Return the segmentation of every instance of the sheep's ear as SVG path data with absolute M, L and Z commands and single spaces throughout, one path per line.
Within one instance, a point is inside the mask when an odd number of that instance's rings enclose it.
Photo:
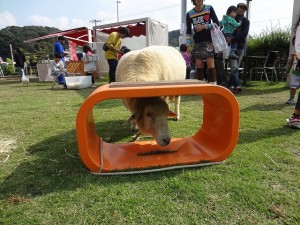
M 133 114 L 129 117 L 128 122 L 132 122 L 133 121 L 136 119 L 135 114 Z
M 142 115 L 140 114 L 142 113 L 135 112 L 135 114 L 134 112 L 128 120 L 129 122 L 133 122 L 132 121 L 140 119 Z

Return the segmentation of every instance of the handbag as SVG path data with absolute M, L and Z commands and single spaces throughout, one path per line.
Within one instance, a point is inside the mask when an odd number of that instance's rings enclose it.
M 218 24 L 213 23 L 212 25 L 211 34 L 212 42 L 214 49 L 215 53 L 224 52 L 226 52 L 228 45 L 222 32 L 217 25 Z
M 105 51 L 109 50 L 109 48 L 106 43 L 104 43 L 103 48 L 104 52 Z
M 227 48 L 223 53 L 223 55 L 224 59 L 228 59 L 230 54 L 231 48 L 231 46 L 227 46 Z

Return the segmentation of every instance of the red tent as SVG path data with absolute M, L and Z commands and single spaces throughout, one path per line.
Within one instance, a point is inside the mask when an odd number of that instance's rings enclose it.
M 67 39 L 72 41 L 81 46 L 85 45 L 84 44 L 89 42 L 89 31 L 91 35 L 91 41 L 93 41 L 93 31 L 85 27 L 81 27 L 79 28 L 78 28 L 62 31 L 57 32 L 53 33 L 43 36 L 31 39 L 24 41 L 25 42 L 33 42 L 45 39 L 58 37 L 59 36 L 63 36 Z
M 145 36 L 146 34 L 146 29 L 145 22 L 139 22 L 135 24 L 130 24 L 126 26 L 125 27 L 129 28 L 131 37 L 132 36 L 137 36 L 137 37 L 142 35 Z M 100 29 L 98 30 L 101 31 L 101 32 L 109 34 L 113 32 L 117 31 L 120 26 L 117 27 L 113 27 Z
M 78 45 L 82 46 L 87 43 L 92 42 L 94 42 L 94 31 L 89 29 L 86 27 L 82 27 L 78 28 L 67 30 L 57 32 L 53 33 L 43 36 L 23 41 L 28 43 L 50 38 L 55 38 L 59 36 L 63 36 L 68 40 L 70 40 Z M 130 24 L 126 26 L 130 29 L 131 36 L 137 36 L 146 35 L 146 29 L 145 22 L 139 22 L 134 24 Z M 109 34 L 117 30 L 120 26 L 115 26 L 108 28 L 100 29 L 96 30 L 98 31 Z M 91 36 L 89 41 L 89 35 Z

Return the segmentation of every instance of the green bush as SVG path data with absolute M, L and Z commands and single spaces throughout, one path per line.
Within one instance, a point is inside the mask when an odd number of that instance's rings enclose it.
M 9 58 L 6 58 L 6 60 L 7 64 L 1 64 L 1 67 L 3 71 L 4 75 L 10 75 L 14 73 L 13 65 L 13 61 Z
M 280 57 L 285 59 L 288 57 L 290 42 L 290 28 L 282 29 L 283 28 L 279 28 L 275 29 L 271 30 L 273 31 L 265 30 L 260 34 L 249 38 L 247 45 L 247 55 L 266 55 L 267 52 L 272 51 L 279 51 L 280 53 Z

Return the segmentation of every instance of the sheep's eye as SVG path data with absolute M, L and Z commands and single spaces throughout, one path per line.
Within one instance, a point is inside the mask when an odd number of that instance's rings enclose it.
M 146 115 L 148 117 L 152 117 L 152 113 L 151 112 L 147 112 Z

